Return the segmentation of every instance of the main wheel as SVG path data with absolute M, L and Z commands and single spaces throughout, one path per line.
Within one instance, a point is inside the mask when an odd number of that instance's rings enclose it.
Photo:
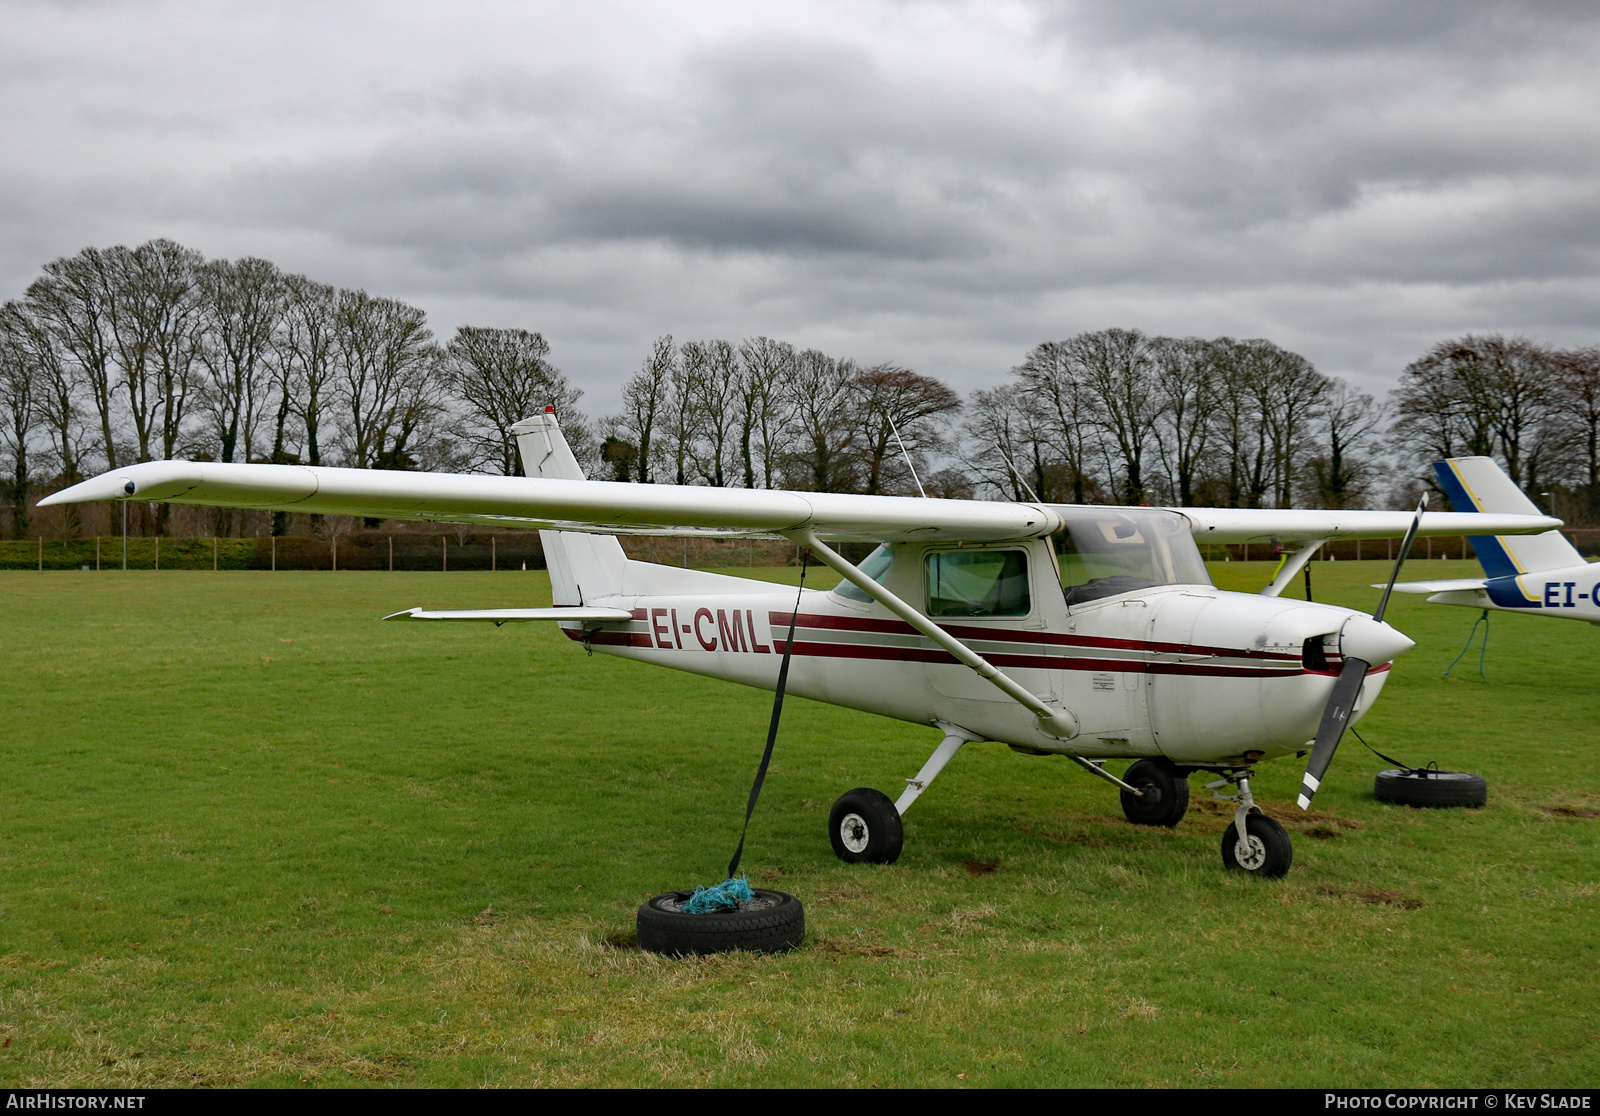
M 805 929 L 803 905 L 792 894 L 752 888 L 755 898 L 738 910 L 704 914 L 686 914 L 680 909 L 694 894 L 686 890 L 653 897 L 638 909 L 636 924 L 639 947 L 645 951 L 674 955 L 700 955 L 738 950 L 769 953 L 789 950 L 803 944 Z
M 1188 810 L 1190 791 L 1186 775 L 1168 759 L 1142 759 L 1130 766 L 1123 780 L 1145 792 L 1143 797 L 1137 797 L 1126 791 L 1120 791 L 1121 804 L 1126 818 L 1134 824 L 1171 827 L 1176 826 Z
M 1487 783 L 1482 777 L 1468 773 L 1430 770 L 1405 770 L 1391 769 L 1379 773 L 1375 779 L 1374 793 L 1378 800 L 1417 807 L 1483 807 L 1487 800 Z
M 1288 834 L 1278 822 L 1262 814 L 1252 813 L 1247 815 L 1245 847 L 1241 851 L 1236 822 L 1229 825 L 1222 838 L 1221 853 L 1225 867 L 1267 877 L 1282 877 L 1289 871 L 1292 861 L 1292 846 Z
M 841 796 L 832 807 L 829 822 L 829 834 L 834 852 L 842 860 L 849 862 L 893 863 L 901 853 L 903 842 L 903 823 L 893 802 L 881 792 L 871 788 L 856 788 Z

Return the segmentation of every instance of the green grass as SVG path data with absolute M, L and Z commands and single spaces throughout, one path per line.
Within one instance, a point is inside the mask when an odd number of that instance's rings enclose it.
M 744 860 L 757 882 L 797 893 L 808 909 L 808 945 L 788 956 L 669 961 L 633 948 L 633 910 L 647 894 L 721 878 L 764 738 L 770 695 L 577 651 L 550 627 L 375 624 L 376 617 L 408 606 L 485 607 L 548 602 L 544 574 L 161 572 L 0 574 L 0 1086 L 420 1085 L 1586 1086 L 1600 1061 L 1595 939 L 1600 794 L 1593 774 L 1600 633 L 1585 624 L 1496 615 L 1484 682 L 1471 658 L 1442 680 L 1475 615 L 1399 597 L 1389 618 L 1418 640 L 1360 731 L 1383 752 L 1486 775 L 1491 803 L 1484 811 L 1415 811 L 1376 803 L 1371 775 L 1386 765 L 1348 736 L 1308 821 L 1290 815 L 1300 771 L 1292 761 L 1266 765 L 1256 787 L 1295 835 L 1295 869 L 1282 882 L 1225 876 L 1217 849 L 1228 814 L 1201 798 L 1174 832 L 1128 827 L 1110 790 L 1059 759 L 1022 758 L 995 744 L 968 747 L 908 816 L 906 855 L 890 868 L 848 867 L 833 859 L 823 830 L 832 799 L 858 784 L 895 791 L 937 742 L 933 731 L 792 700 Z M 1385 563 L 1316 563 L 1317 596 L 1370 610 Z M 1259 589 L 1269 564 L 1213 565 L 1225 588 Z M 1409 566 L 1411 578 L 1470 575 L 1476 566 L 1441 561 Z M 740 571 L 793 582 L 795 569 Z

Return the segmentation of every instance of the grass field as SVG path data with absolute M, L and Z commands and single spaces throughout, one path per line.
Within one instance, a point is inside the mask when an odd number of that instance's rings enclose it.
M 632 946 L 634 907 L 649 894 L 722 877 L 763 740 L 771 695 L 577 651 L 547 626 L 379 625 L 375 618 L 408 606 L 483 607 L 548 603 L 544 574 L 0 572 L 0 1086 L 168 1085 L 1593 1086 L 1600 1061 L 1600 975 L 1595 964 L 1600 796 L 1594 764 L 1600 631 L 1583 624 L 1496 615 L 1484 682 L 1473 655 L 1442 680 L 1475 614 L 1399 598 L 1389 618 L 1417 640 L 1360 732 L 1391 756 L 1479 772 L 1491 783 L 1488 809 L 1422 812 L 1377 804 L 1370 789 L 1380 761 L 1348 735 L 1309 820 L 1290 807 L 1301 770 L 1290 760 L 1265 766 L 1255 788 L 1295 836 L 1295 868 L 1282 882 L 1224 875 L 1217 847 L 1229 816 L 1201 792 L 1181 827 L 1157 832 L 1126 825 L 1111 789 L 1057 759 L 1019 757 L 998 744 L 969 746 L 908 816 L 906 855 L 893 867 L 844 866 L 832 857 L 823 828 L 834 797 L 859 784 L 895 792 L 937 742 L 935 732 L 792 700 L 744 860 L 756 882 L 799 894 L 809 915 L 807 946 L 787 956 L 665 961 Z M 1370 610 L 1384 563 L 1316 563 L 1317 596 Z M 1213 565 L 1223 588 L 1259 588 L 1267 565 Z M 1440 561 L 1411 564 L 1408 577 L 1469 576 L 1476 566 Z

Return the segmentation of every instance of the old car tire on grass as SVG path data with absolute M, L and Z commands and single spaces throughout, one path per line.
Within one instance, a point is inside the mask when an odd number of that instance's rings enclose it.
M 901 853 L 903 845 L 903 823 L 893 801 L 880 791 L 864 787 L 848 791 L 836 801 L 830 813 L 829 826 L 830 839 L 835 854 L 845 862 L 893 863 Z
M 1482 777 L 1468 773 L 1431 770 L 1407 770 L 1391 769 L 1378 773 L 1375 779 L 1374 794 L 1381 801 L 1417 807 L 1483 807 L 1487 800 L 1487 783 Z
M 756 906 L 750 909 L 701 914 L 687 914 L 678 909 L 692 897 L 692 891 L 679 891 L 655 896 L 639 907 L 637 918 L 637 938 L 641 950 L 677 956 L 700 955 L 739 950 L 770 953 L 787 951 L 803 944 L 805 929 L 803 904 L 791 894 L 763 889 L 753 889 Z

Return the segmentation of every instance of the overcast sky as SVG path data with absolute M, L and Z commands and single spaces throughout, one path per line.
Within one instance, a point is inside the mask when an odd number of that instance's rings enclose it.
M 595 414 L 607 412 L 654 338 L 774 336 L 868 362 L 895 360 L 966 390 L 1000 382 L 1033 343 L 1115 325 L 1174 335 L 1266 337 L 1379 394 L 1431 342 L 1466 331 L 1515 331 L 1558 345 L 1600 343 L 1600 3 L 1583 2 L 1102 0 L 1074 3 L 409 3 L 0 2 L 0 295 L 19 295 L 46 261 L 84 248 L 170 237 L 211 257 L 261 256 L 321 280 L 419 304 L 443 340 L 460 324 L 538 329 Z

